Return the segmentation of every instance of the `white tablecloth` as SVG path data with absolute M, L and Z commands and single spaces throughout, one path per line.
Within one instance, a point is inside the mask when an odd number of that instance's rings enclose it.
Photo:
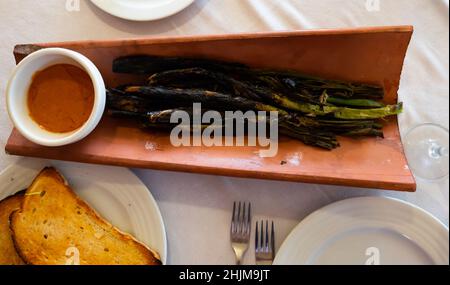
M 81 0 L 80 11 L 70 12 L 65 9 L 66 0 L 0 0 L 0 59 L 0 94 L 4 94 L 7 80 L 14 66 L 12 51 L 14 44 L 23 43 L 74 40 L 120 38 L 156 35 L 180 35 L 230 33 L 281 30 L 411 24 L 416 28 L 406 60 L 399 93 L 406 106 L 406 112 L 400 116 L 402 134 L 415 125 L 426 122 L 437 123 L 449 128 L 449 0 L 379 0 L 379 10 L 375 0 L 198 0 L 186 10 L 170 18 L 155 22 L 135 23 L 115 18 L 99 10 L 86 0 Z M 295 225 L 311 212 L 334 201 L 354 196 L 373 195 L 393 196 L 414 203 L 430 212 L 447 225 L 449 220 L 449 178 L 433 183 L 419 180 L 417 193 L 399 193 L 362 189 L 246 179 L 144 170 L 135 170 L 139 177 L 148 185 L 160 206 L 167 230 L 168 238 L 169 264 L 230 264 L 234 262 L 228 235 L 232 200 L 252 201 L 255 219 L 269 218 L 275 220 L 278 247 Z M 12 127 L 6 113 L 4 99 L 0 99 L 0 148 L 4 147 Z M 8 156 L 1 152 L 0 157 L 0 171 L 18 158 Z M 254 260 L 253 254 L 247 253 L 245 263 L 251 264 Z M 371 8 L 367 9 L 367 2 L 372 2 Z

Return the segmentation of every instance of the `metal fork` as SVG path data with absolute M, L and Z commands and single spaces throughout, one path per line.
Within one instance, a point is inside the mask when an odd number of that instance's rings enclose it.
M 231 245 L 235 253 L 236 257 L 236 264 L 240 265 L 242 261 L 242 258 L 246 252 L 249 246 L 250 235 L 251 229 L 251 205 L 249 202 L 248 204 L 239 202 L 238 205 L 234 201 L 233 207 L 233 211 L 230 231 L 230 235 Z
M 261 221 L 260 228 L 260 234 L 258 228 L 258 222 L 256 222 L 255 241 L 255 257 L 257 265 L 272 265 L 275 255 L 275 241 L 274 224 L 272 220 L 271 227 L 270 239 L 269 236 L 269 223 L 266 219 L 265 226 L 264 230 L 264 223 L 265 222 Z

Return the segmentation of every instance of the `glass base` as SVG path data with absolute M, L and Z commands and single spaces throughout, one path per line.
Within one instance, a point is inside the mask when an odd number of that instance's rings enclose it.
M 449 134 L 448 130 L 438 125 L 432 124 L 424 124 L 415 127 L 406 134 L 404 142 L 405 151 L 409 165 L 414 175 L 423 179 L 434 180 L 440 179 L 446 177 L 449 173 Z

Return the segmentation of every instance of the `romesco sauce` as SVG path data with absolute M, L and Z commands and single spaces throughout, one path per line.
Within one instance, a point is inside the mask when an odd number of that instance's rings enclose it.
M 87 73 L 78 67 L 67 64 L 58 64 L 39 71 L 34 75 L 30 86 L 28 92 L 27 102 L 30 116 L 40 127 L 50 132 L 59 133 L 65 133 L 73 131 L 81 127 L 88 119 L 92 111 L 95 97 L 93 84 L 91 79 Z

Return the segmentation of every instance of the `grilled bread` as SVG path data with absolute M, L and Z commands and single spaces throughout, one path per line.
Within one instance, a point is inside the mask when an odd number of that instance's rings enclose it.
M 16 251 L 11 236 L 9 218 L 12 212 L 19 209 L 23 198 L 23 191 L 17 194 L 9 197 L 0 202 L 0 265 L 23 265 L 24 263 Z
M 21 210 L 11 213 L 10 222 L 13 241 L 17 251 L 21 257 L 27 264 L 42 265 L 62 265 L 69 264 L 92 265 L 155 265 L 160 264 L 159 255 L 129 235 L 121 232 L 103 219 L 71 190 L 62 176 L 53 168 L 45 168 L 36 178 L 26 192 L 22 205 Z

